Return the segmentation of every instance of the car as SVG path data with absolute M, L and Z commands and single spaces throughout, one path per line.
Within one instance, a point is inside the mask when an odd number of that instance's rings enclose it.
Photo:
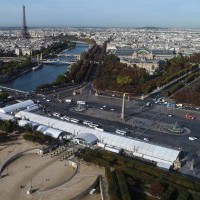
M 60 118 L 61 120 L 65 120 L 65 117 L 67 116 L 61 116 Z
M 64 120 L 69 121 L 70 121 L 70 117 L 65 116 L 64 119 Z
M 143 138 L 143 140 L 148 142 L 151 141 L 147 138 Z
M 109 110 L 114 111 L 113 107 L 112 109 Z
M 51 102 L 51 100 L 50 99 L 46 99 L 47 102 Z
M 103 110 L 102 106 L 100 109 Z
M 168 117 L 173 117 L 173 115 L 172 114 L 168 114 Z
M 192 141 L 199 139 L 196 137 L 189 137 L 188 139 Z
M 185 113 L 184 118 L 192 120 L 196 119 L 195 118 L 195 116 L 190 114 L 186 114 Z
M 61 118 L 59 117 L 61 116 L 60 113 L 58 113 L 55 112 L 54 111 L 53 116 Z
M 147 102 L 145 106 L 148 107 L 152 106 L 151 105 L 151 102 Z

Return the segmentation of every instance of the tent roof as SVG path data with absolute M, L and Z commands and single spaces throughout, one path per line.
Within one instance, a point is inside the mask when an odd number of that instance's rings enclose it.
M 3 107 L 4 108 L 0 108 L 0 112 L 3 113 L 10 113 L 19 109 L 26 108 L 26 107 L 34 104 L 35 103 L 31 100 L 27 100 L 25 101 L 11 105 Z
M 180 152 L 180 151 L 175 149 L 159 145 L 133 138 L 129 138 L 124 136 L 113 134 L 109 132 L 102 131 L 96 130 L 92 128 L 83 126 L 79 124 L 76 124 L 47 117 L 32 113 L 23 111 L 20 111 L 20 112 L 16 114 L 22 118 L 24 117 L 29 120 L 35 122 L 66 132 L 76 135 L 83 133 L 92 134 L 96 136 L 100 142 L 101 142 L 105 144 L 124 149 L 125 150 L 136 153 L 137 155 L 141 155 L 141 157 L 146 156 L 150 158 L 155 161 L 159 159 L 168 162 L 173 163 L 177 158 Z M 81 137 L 86 137 L 85 134 Z M 89 139 L 90 137 L 91 136 L 87 136 Z
M 79 139 L 81 139 L 91 144 L 97 141 L 98 139 L 94 134 L 88 133 L 82 133 L 78 135 L 74 138 Z

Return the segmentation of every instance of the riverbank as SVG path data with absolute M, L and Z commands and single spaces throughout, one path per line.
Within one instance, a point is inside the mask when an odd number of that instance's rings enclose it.
M 54 65 L 47 64 L 43 64 L 43 68 L 33 71 L 31 70 L 33 66 L 29 66 L 25 69 L 20 71 L 20 73 L 16 74 L 11 77 L 8 77 L 4 79 L 0 80 L 0 82 L 2 86 L 25 91 L 30 91 L 34 90 L 40 85 L 50 83 L 56 80 L 56 78 L 60 75 L 64 75 L 70 66 L 66 64 Z M 66 54 L 74 55 L 80 54 L 88 49 L 88 45 L 87 44 L 83 45 L 78 43 L 74 49 L 65 49 L 62 54 L 64 54 L 58 58 L 61 60 L 66 61 L 67 61 L 72 58 L 66 57 Z
M 32 67 L 28 69 L 26 69 L 22 72 L 20 72 L 20 73 L 13 76 L 7 77 L 6 78 L 2 80 L 1 78 L 0 80 L 0 84 L 8 82 L 15 79 L 16 78 L 17 78 L 28 72 L 32 70 Z

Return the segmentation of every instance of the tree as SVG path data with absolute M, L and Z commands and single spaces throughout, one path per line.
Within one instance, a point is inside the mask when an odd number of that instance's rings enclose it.
M 18 124 L 17 121 L 6 120 L 6 121 L 1 122 L 0 125 L 0 129 L 8 133 L 10 133 L 14 131 L 18 128 Z
M 56 79 L 55 83 L 60 85 L 65 83 L 66 81 L 66 77 L 62 75 L 58 75 Z
M 117 79 L 117 83 L 121 85 L 130 85 L 132 82 L 132 78 L 129 76 L 118 76 Z
M 0 95 L 0 100 L 4 100 L 8 98 L 7 97 L 9 96 L 9 94 L 5 92 L 1 92 Z
M 151 184 L 149 190 L 150 193 L 154 196 L 159 196 L 165 191 L 165 187 L 160 183 L 159 182 L 155 182 Z

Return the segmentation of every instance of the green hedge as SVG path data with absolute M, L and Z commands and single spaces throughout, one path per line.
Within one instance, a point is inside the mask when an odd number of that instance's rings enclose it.
M 111 172 L 110 168 L 108 167 L 105 168 L 105 173 L 107 178 L 108 184 L 108 190 L 110 198 L 110 200 L 121 200 L 121 196 L 118 184 L 116 180 L 116 174 L 115 172 Z
M 177 191 L 176 188 L 175 188 L 171 186 L 169 186 L 166 191 L 162 194 L 161 199 L 164 200 L 171 200 L 176 199 L 177 195 Z
M 83 155 L 82 154 L 83 159 L 87 161 L 92 162 L 100 166 L 108 167 L 113 166 L 113 167 L 123 171 L 126 174 L 131 176 L 135 179 L 134 180 L 142 182 L 142 184 L 152 183 L 156 179 L 168 185 L 178 189 L 179 190 L 186 190 L 190 189 L 190 193 L 195 193 L 200 196 L 199 190 L 200 192 L 200 183 L 196 181 L 192 180 L 189 179 L 178 174 L 176 174 L 164 171 L 150 164 L 145 163 L 136 159 L 132 159 L 116 154 L 105 151 L 96 151 L 89 149 L 87 149 Z M 196 195 L 191 195 L 194 196 Z
M 116 173 L 120 189 L 122 197 L 123 200 L 130 200 L 132 199 L 127 185 L 124 175 L 122 171 L 117 170 Z

